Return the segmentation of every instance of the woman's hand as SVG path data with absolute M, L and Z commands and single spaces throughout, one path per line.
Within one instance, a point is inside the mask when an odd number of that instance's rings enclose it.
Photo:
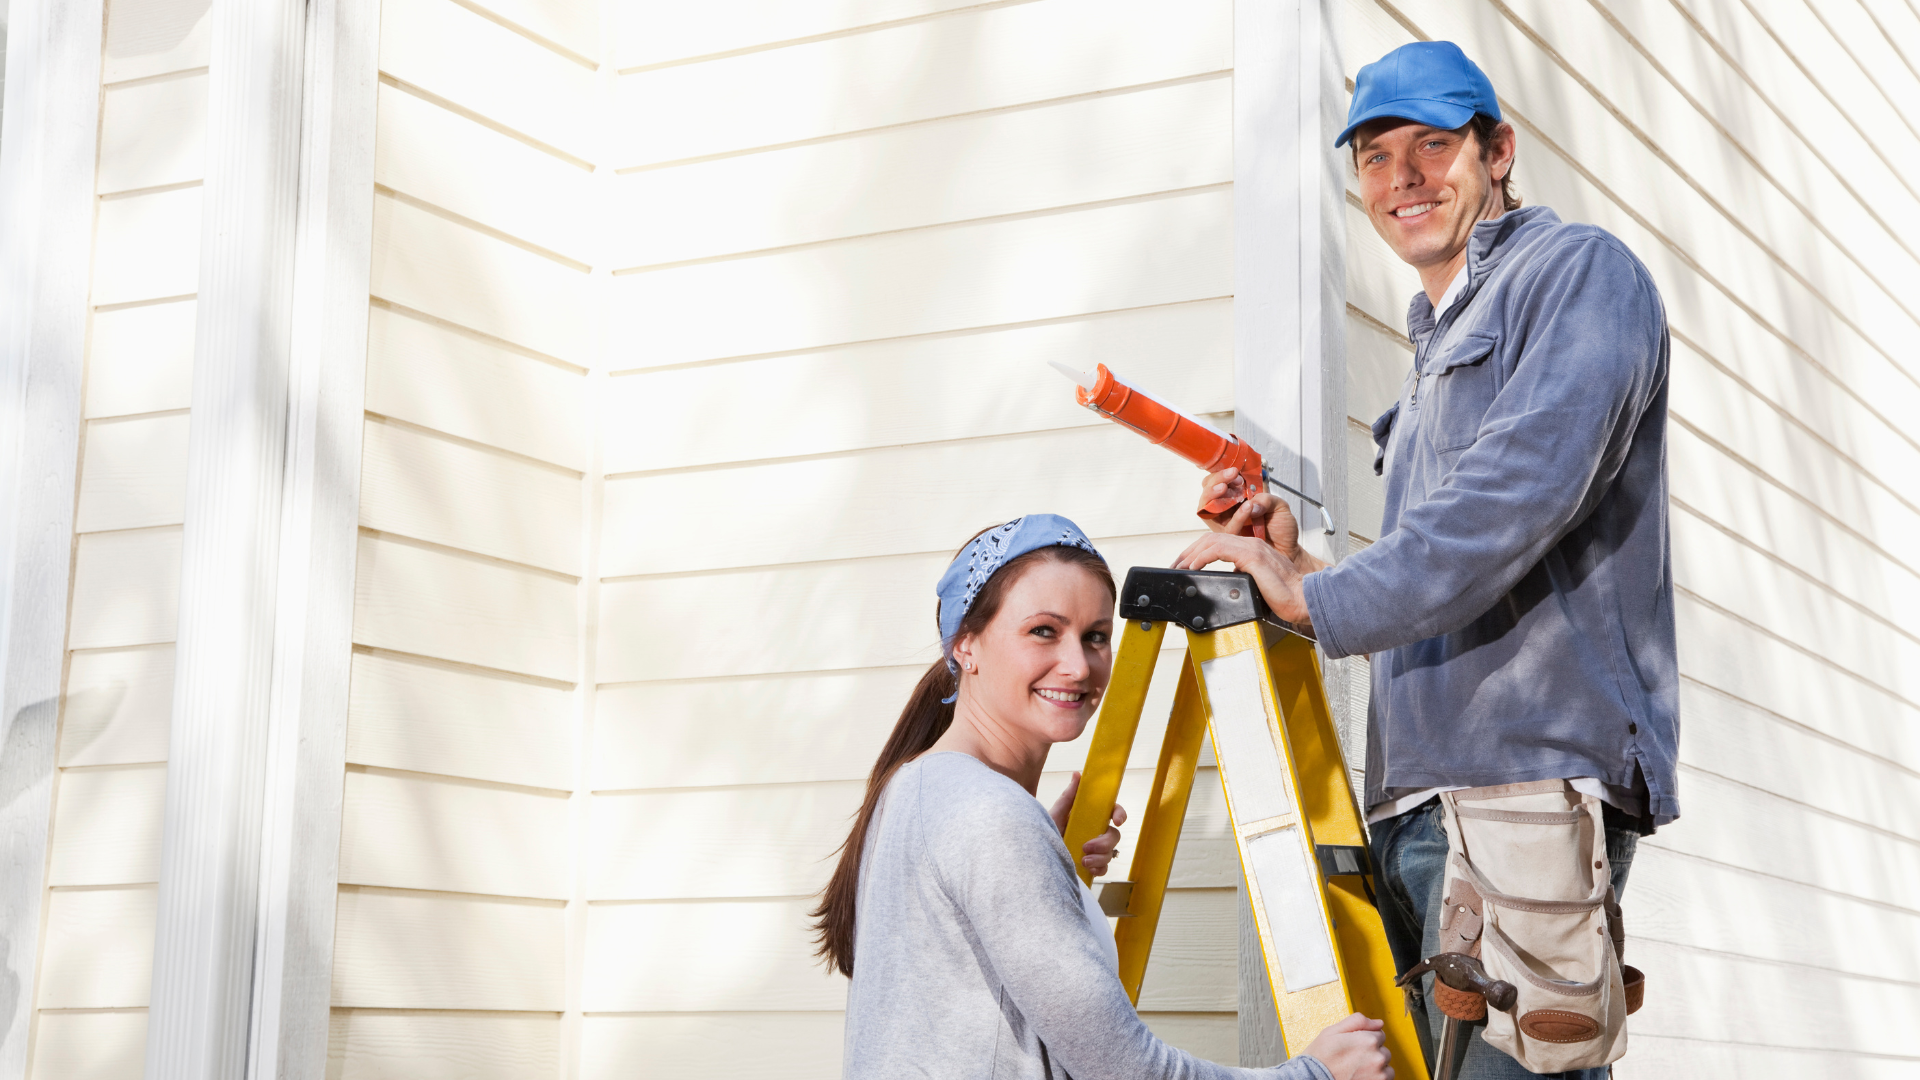
M 1353 1013 L 1323 1030 L 1305 1049 L 1304 1053 L 1317 1059 L 1331 1072 L 1335 1080 L 1393 1080 L 1394 1074 L 1390 1053 L 1384 1046 L 1383 1021 Z
M 1106 872 L 1117 849 L 1121 836 L 1118 826 L 1125 823 L 1127 815 L 1123 807 L 1116 803 L 1111 819 L 1112 825 L 1103 833 L 1083 844 L 1081 863 L 1097 878 Z M 1058 830 L 1064 835 L 1081 779 L 1081 772 L 1076 770 L 1064 791 L 1055 801 L 1050 812 Z
M 1225 561 L 1251 576 L 1270 609 L 1281 618 L 1298 626 L 1311 628 L 1311 618 L 1304 599 L 1303 572 L 1274 546 L 1257 538 L 1219 533 L 1210 533 L 1193 542 L 1173 563 L 1173 568 L 1199 570 L 1216 561 Z

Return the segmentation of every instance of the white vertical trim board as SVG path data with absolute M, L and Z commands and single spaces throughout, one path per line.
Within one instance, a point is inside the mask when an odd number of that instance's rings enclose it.
M 217 0 L 213 10 L 207 122 L 207 164 L 198 279 L 198 310 L 174 696 L 145 1073 L 155 1080 L 238 1080 L 247 1070 L 260 906 L 263 795 L 274 667 L 277 588 L 288 443 L 289 366 L 299 194 L 306 6 L 298 0 Z
M 340 841 L 358 532 L 373 219 L 374 137 L 378 83 L 379 0 L 315 0 L 308 9 L 299 210 L 294 263 L 285 506 L 280 537 L 277 617 L 266 771 L 259 932 L 247 1076 L 287 1080 L 318 1080 L 326 1074 Z
M 1261 453 L 1278 479 L 1331 506 L 1344 492 L 1331 473 L 1340 470 L 1344 420 L 1344 186 L 1340 156 L 1330 145 L 1339 128 L 1344 89 L 1328 0 L 1241 0 L 1235 14 L 1234 158 L 1235 427 Z M 1317 509 L 1280 492 L 1301 515 L 1303 539 L 1319 535 Z
M 0 716 L 0 1080 L 18 1080 L 27 1068 L 49 832 L 70 575 L 93 226 L 93 175 L 96 161 L 103 10 L 97 0 L 22 0 L 11 5 L 4 107 L 7 131 L 0 157 L 0 400 Z
M 1345 553 L 1345 297 L 1343 183 L 1339 154 L 1331 148 L 1345 100 L 1331 0 L 1237 0 L 1234 24 L 1234 237 L 1235 431 L 1260 452 L 1277 479 L 1325 503 L 1334 520 L 1335 536 L 1322 533 L 1319 509 L 1282 492 L 1301 522 L 1302 543 L 1324 559 L 1337 560 Z M 1269 1065 L 1285 1058 L 1254 937 L 1243 924 L 1241 935 L 1240 1036 L 1242 1065 Z M 1341 687 L 1336 668 L 1329 665 L 1329 679 Z M 1329 699 L 1344 704 L 1346 694 L 1334 691 Z M 1244 924 L 1251 916 L 1242 902 L 1239 916 Z

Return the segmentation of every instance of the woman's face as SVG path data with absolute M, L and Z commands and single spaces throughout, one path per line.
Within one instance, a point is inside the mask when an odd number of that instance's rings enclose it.
M 963 690 L 972 697 L 973 705 L 999 726 L 1050 743 L 1076 739 L 1094 714 L 1111 675 L 1113 598 L 1102 580 L 1080 566 L 1048 559 L 1029 567 L 1008 589 L 997 614 L 979 634 L 966 636 L 955 644 L 955 657 L 969 670 L 963 677 Z

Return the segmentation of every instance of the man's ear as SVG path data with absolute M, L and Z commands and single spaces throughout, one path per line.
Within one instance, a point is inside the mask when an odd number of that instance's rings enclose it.
M 1504 179 L 1510 172 L 1517 150 L 1517 132 L 1511 123 L 1503 121 L 1496 126 L 1493 135 L 1495 150 L 1490 166 L 1490 172 L 1495 182 Z

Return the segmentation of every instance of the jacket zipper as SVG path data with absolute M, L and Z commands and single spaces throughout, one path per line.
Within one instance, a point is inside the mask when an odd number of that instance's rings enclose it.
M 1409 396 L 1409 406 L 1417 405 L 1419 388 L 1424 377 L 1424 357 L 1434 341 L 1442 332 L 1442 321 L 1454 314 L 1464 306 L 1467 298 L 1462 294 L 1437 319 L 1425 342 L 1416 350 L 1415 381 Z

